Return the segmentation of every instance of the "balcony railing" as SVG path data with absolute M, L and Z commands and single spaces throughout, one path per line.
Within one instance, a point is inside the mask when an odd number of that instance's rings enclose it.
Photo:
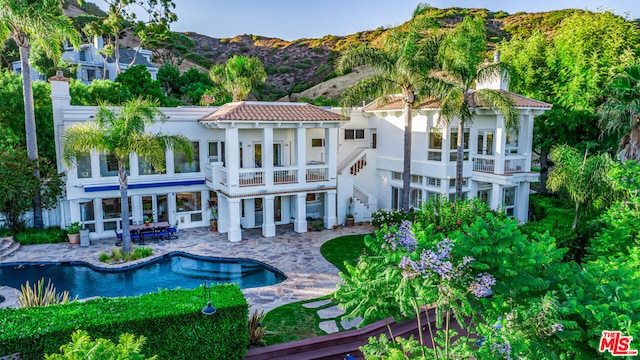
M 522 156 L 518 157 L 509 158 L 505 159 L 505 163 L 504 170 L 505 173 L 512 173 L 523 172 L 527 169 L 525 168 L 526 162 L 526 157 Z
M 307 167 L 306 172 L 306 181 L 309 182 L 328 181 L 328 166 L 324 165 L 312 165 Z
M 238 183 L 240 187 L 257 186 L 265 185 L 264 178 L 264 170 L 248 169 L 239 169 L 239 179 Z
M 493 156 L 489 156 L 475 155 L 473 159 L 473 170 L 475 171 L 488 172 L 493 173 L 495 168 L 495 160 Z
M 298 172 L 297 168 L 291 168 L 280 168 L 274 169 L 273 174 L 273 184 L 284 184 L 297 183 L 298 179 Z

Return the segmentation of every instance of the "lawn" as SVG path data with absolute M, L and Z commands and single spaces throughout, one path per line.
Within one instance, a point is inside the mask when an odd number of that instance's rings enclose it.
M 321 307 L 309 309 L 302 306 L 301 304 L 330 299 L 330 295 L 319 298 L 283 305 L 267 313 L 263 322 L 266 332 L 264 338 L 266 345 L 270 345 L 298 340 L 327 334 L 318 327 L 321 320 L 317 314 L 317 310 L 337 305 L 334 301 Z M 320 250 L 322 255 L 330 262 L 339 268 L 341 272 L 346 272 L 344 265 L 345 261 L 354 266 L 365 249 L 364 241 L 365 235 L 349 235 L 333 239 L 323 244 Z

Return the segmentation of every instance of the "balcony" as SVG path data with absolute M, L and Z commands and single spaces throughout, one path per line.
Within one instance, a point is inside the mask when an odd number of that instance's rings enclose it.
M 525 172 L 529 171 L 526 165 L 527 157 L 522 155 L 505 157 L 504 166 L 500 170 L 496 165 L 497 161 L 496 156 L 480 155 L 473 155 L 473 171 L 500 174 L 508 174 Z
M 274 191 L 286 191 L 298 188 L 316 188 L 318 183 L 331 182 L 330 178 L 329 165 L 322 163 L 307 164 L 303 169 L 291 166 L 268 168 L 246 168 L 237 170 L 237 180 L 232 179 L 228 168 L 222 167 L 222 163 L 212 163 L 209 172 L 211 181 L 210 186 L 216 190 L 227 189 L 229 192 L 234 186 L 244 190 L 239 192 Z M 324 184 L 326 187 L 330 184 Z

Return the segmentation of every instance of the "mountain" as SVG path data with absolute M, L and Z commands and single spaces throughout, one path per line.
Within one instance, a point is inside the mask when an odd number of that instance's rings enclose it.
M 370 70 L 362 69 L 335 80 L 334 63 L 342 50 L 351 45 L 366 43 L 376 47 L 382 46 L 390 28 L 380 27 L 374 30 L 363 31 L 347 36 L 338 36 L 328 35 L 318 39 L 300 39 L 289 41 L 250 34 L 245 34 L 230 38 L 216 38 L 192 32 L 181 33 L 189 39 L 189 44 L 177 46 L 178 56 L 185 59 L 180 67 L 183 71 L 195 66 L 204 72 L 216 63 L 224 63 L 231 55 L 238 55 L 258 57 L 263 63 L 268 75 L 266 85 L 259 89 L 254 89 L 253 93 L 261 100 L 294 99 L 299 96 L 332 98 L 337 100 L 345 87 L 370 74 Z M 503 11 L 493 12 L 486 9 L 449 8 L 445 9 L 430 8 L 427 15 L 436 17 L 444 29 L 452 28 L 466 16 L 480 15 L 486 19 L 489 46 L 488 51 L 497 43 L 513 36 L 528 36 L 535 30 L 541 31 L 551 37 L 562 21 L 573 14 L 584 10 L 571 9 L 537 13 L 519 12 L 511 15 Z M 76 16 L 83 13 L 88 15 L 101 16 L 99 7 L 87 2 L 82 8 L 67 0 L 66 12 L 70 16 Z M 124 42 L 132 47 L 137 45 L 136 40 Z M 408 23 L 403 23 L 399 28 L 407 27 Z

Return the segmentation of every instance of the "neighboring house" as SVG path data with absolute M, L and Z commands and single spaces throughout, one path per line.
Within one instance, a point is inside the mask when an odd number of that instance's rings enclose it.
M 116 79 L 116 62 L 113 56 L 108 57 L 105 63 L 105 57 L 99 53 L 104 48 L 103 37 L 95 37 L 93 44 L 81 44 L 78 50 L 67 45 L 64 50 L 61 59 L 72 67 L 76 67 L 77 74 L 76 78 L 83 81 L 87 85 L 96 79 L 108 79 L 112 81 Z M 151 51 L 142 49 L 129 49 L 121 48 L 119 54 L 121 71 L 124 72 L 133 61 L 133 65 L 142 65 L 146 66 L 151 75 L 152 79 L 156 79 L 158 68 L 151 61 Z M 21 74 L 21 64 L 19 60 L 12 63 L 13 73 Z M 45 80 L 44 76 L 40 74 L 32 68 L 32 79 L 37 80 Z
M 276 236 L 276 225 L 292 224 L 297 233 L 307 232 L 307 219 L 320 219 L 327 229 L 345 222 L 347 199 L 354 197 L 356 221 L 367 221 L 376 209 L 401 207 L 404 121 L 400 101 L 393 101 L 380 107 L 374 103 L 351 111 L 349 120 L 340 115 L 340 109 L 329 110 L 302 103 L 241 102 L 216 107 L 163 108 L 167 121 L 149 128 L 150 132 L 182 133 L 193 141 L 196 159 L 190 165 L 182 154 L 166 153 L 166 172 L 158 173 L 133 153 L 130 158 L 129 193 L 131 201 L 131 222 L 138 223 L 147 215 L 157 221 L 179 222 L 179 228 L 199 227 L 208 225 L 210 204 L 218 208 L 218 229 L 232 241 L 242 240 L 242 228 L 261 228 L 264 237 Z M 530 183 L 538 179 L 537 173 L 531 173 L 531 154 L 534 117 L 549 109 L 551 105 L 508 93 L 515 101 L 519 111 L 520 127 L 517 133 L 506 130 L 500 115 L 490 108 L 477 107 L 475 121 L 465 128 L 464 194 L 468 197 L 477 197 L 523 222 L 527 221 Z M 62 224 L 83 220 L 94 238 L 112 237 L 121 226 L 117 163 L 107 154 L 92 153 L 80 159 L 76 167 L 67 171 L 66 198 L 62 201 Z M 455 192 L 455 141 L 457 134 L 456 120 L 446 127 L 439 123 L 437 103 L 427 102 L 418 106 L 414 113 L 412 154 L 411 205 L 416 206 L 429 197 L 441 194 L 452 197 Z M 51 79 L 57 156 L 60 160 L 60 138 L 64 130 L 76 123 L 92 120 L 97 107 L 71 106 L 67 81 L 57 76 Z M 505 80 L 483 85 L 506 91 Z M 65 169 L 59 159 L 58 168 Z

